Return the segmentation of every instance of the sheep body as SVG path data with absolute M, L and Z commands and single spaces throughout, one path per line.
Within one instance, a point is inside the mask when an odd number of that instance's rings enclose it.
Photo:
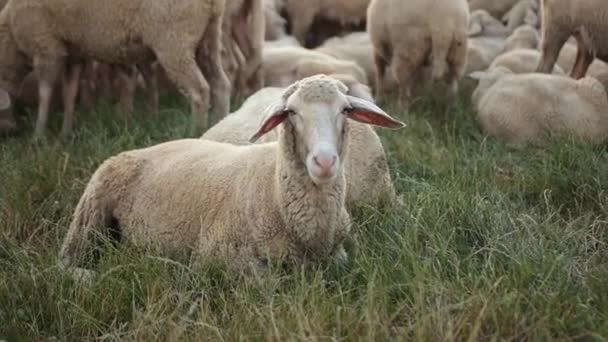
M 476 37 L 480 36 L 489 37 L 505 37 L 509 35 L 509 31 L 501 21 L 491 15 L 491 14 L 484 10 L 476 10 L 471 13 L 469 20 L 467 33 L 469 37 Z
M 510 70 L 515 74 L 530 73 L 534 72 L 541 58 L 541 54 L 538 50 L 528 49 L 516 49 L 500 55 L 494 60 L 490 66 L 490 68 L 504 67 Z M 557 65 L 553 69 L 553 74 L 560 75 L 564 75 L 564 70 Z
M 501 18 L 521 0 L 471 0 L 468 1 L 471 12 L 481 9 L 486 11 L 490 14 L 496 18 Z
M 467 56 L 467 64 L 465 74 L 468 75 L 473 72 L 486 70 L 497 56 L 503 51 L 506 43 L 505 39 L 501 37 L 490 37 L 480 36 L 478 37 L 473 37 L 468 39 Z
M 314 50 L 334 57 L 338 59 L 350 61 L 357 63 L 362 68 L 365 70 L 366 76 L 372 87 L 374 87 L 375 77 L 375 67 L 373 53 L 373 49 L 369 35 L 365 32 L 354 32 L 342 37 L 336 37 L 328 39 L 319 47 Z
M 469 16 L 468 6 L 466 0 L 439 0 L 435 1 L 419 0 L 410 1 L 390 0 L 373 0 L 368 11 L 368 29 L 374 48 L 377 76 L 376 84 L 379 95 L 384 93 L 383 87 L 389 65 L 394 78 L 399 82 L 400 101 L 403 106 L 407 106 L 411 100 L 413 78 L 416 73 L 430 75 L 424 84 L 445 77 L 449 85 L 451 95 L 455 96 L 458 86 L 458 82 L 465 70 L 467 53 L 467 31 Z M 430 69 L 427 73 L 423 69 Z
M 473 100 L 478 112 L 478 119 L 482 127 L 488 134 L 499 137 L 514 145 L 541 144 L 552 134 L 570 134 L 592 144 L 604 143 L 608 134 L 608 98 L 602 85 L 596 79 L 588 77 L 577 81 L 567 77 L 533 73 L 516 75 L 504 68 L 495 68 L 483 77 L 473 95 Z
M 506 52 L 517 49 L 537 49 L 540 41 L 540 37 L 538 31 L 530 25 L 523 25 L 514 30 L 512 34 L 507 38 L 505 46 L 503 51 Z

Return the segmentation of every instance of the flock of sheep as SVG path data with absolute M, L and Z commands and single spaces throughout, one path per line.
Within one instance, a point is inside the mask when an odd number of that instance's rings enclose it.
M 61 252 L 62 264 L 82 275 L 97 250 L 102 237 L 112 237 L 161 248 L 167 254 L 206 262 L 221 261 L 241 271 L 261 269 L 271 259 L 297 264 L 319 260 L 346 261 L 343 243 L 350 234 L 350 209 L 360 204 L 397 201 L 382 143 L 370 125 L 394 129 L 405 126 L 376 106 L 371 89 L 380 97 L 389 97 L 394 90 L 402 109 L 407 110 L 416 96 L 424 95 L 435 80 L 447 82 L 446 102 L 453 102 L 464 75 L 479 81 L 472 97 L 481 127 L 489 134 L 516 145 L 544 142 L 551 134 L 568 133 L 594 144 L 603 144 L 608 136 L 608 47 L 601 43 L 608 35 L 607 0 L 437 0 L 111 0 L 92 2 L 77 0 L 2 0 L 0 16 L 0 131 L 14 130 L 13 101 L 38 105 L 36 136 L 44 133 L 53 94 L 61 92 L 64 113 L 63 136 L 71 133 L 77 99 L 87 108 L 98 98 L 117 100 L 124 111 L 132 111 L 135 88 L 144 87 L 150 110 L 157 110 L 159 93 L 177 90 L 190 101 L 195 126 L 211 128 L 199 139 L 178 140 L 120 154 L 105 161 L 92 177 L 79 202 Z M 236 112 L 228 115 L 231 97 L 246 100 Z

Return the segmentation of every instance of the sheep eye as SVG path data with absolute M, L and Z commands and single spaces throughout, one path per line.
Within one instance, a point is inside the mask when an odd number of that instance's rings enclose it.
M 290 116 L 293 115 L 297 114 L 296 113 L 294 110 L 286 108 L 285 110 L 284 108 L 284 113 Z
M 342 114 L 346 115 L 351 114 L 354 110 L 355 109 L 351 107 L 347 107 L 342 110 Z

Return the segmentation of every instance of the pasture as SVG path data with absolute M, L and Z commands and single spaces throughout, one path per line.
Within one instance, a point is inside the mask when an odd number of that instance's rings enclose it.
M 556 140 L 545 148 L 514 149 L 484 135 L 476 124 L 467 91 L 462 91 L 456 108 L 447 112 L 436 100 L 419 101 L 405 117 L 388 102 L 382 107 L 409 125 L 401 131 L 378 130 L 387 151 L 396 187 L 403 199 L 403 207 L 359 208 L 354 212 L 353 240 L 347 246 L 351 257 L 347 265 L 286 270 L 275 268 L 260 276 L 240 276 L 217 269 L 198 270 L 130 246 L 106 246 L 98 268 L 99 276 L 92 286 L 76 283 L 56 266 L 56 257 L 74 208 L 92 172 L 106 158 L 116 153 L 190 135 L 190 117 L 185 103 L 166 101 L 157 115 L 140 111 L 126 118 L 109 105 L 100 106 L 90 113 L 78 113 L 75 134 L 69 141 L 58 140 L 59 115 L 51 116 L 51 137 L 40 142 L 31 138 L 33 113 L 19 117 L 21 130 L 15 135 L 0 139 L 0 340 L 92 340 L 154 340 L 195 339 L 207 341 L 234 340 L 518 340 L 604 340 L 608 338 L 608 150 L 567 139 Z

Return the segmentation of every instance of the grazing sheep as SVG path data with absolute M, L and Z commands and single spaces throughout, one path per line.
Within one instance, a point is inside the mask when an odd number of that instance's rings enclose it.
M 578 52 L 576 60 L 570 74 L 572 78 L 579 79 L 584 77 L 590 65 L 596 57 L 608 63 L 608 44 L 605 43 L 608 36 L 608 23 L 604 20 L 608 14 L 608 2 L 604 0 L 580 0 L 576 1 L 566 0 L 542 0 L 542 19 L 543 23 L 542 34 L 542 59 L 537 68 L 538 72 L 548 73 L 555 64 L 562 48 L 570 36 L 574 35 L 578 44 Z
M 469 0 L 469 7 L 471 12 L 478 10 L 484 10 L 496 18 L 501 18 L 521 0 Z
M 366 204 L 377 205 L 385 200 L 395 203 L 396 196 L 383 146 L 378 136 L 372 128 L 367 125 L 355 122 L 350 125 L 348 144 L 349 155 L 344 162 L 344 170 L 346 182 L 346 207 L 352 208 Z M 259 122 L 263 119 L 264 109 L 281 97 L 285 88 L 273 88 L 267 87 L 257 92 L 247 99 L 240 108 L 209 129 L 201 138 L 240 145 L 248 145 L 250 136 L 257 128 Z M 369 88 L 357 82 L 351 78 L 338 75 L 330 75 L 346 84 L 349 89 L 347 94 L 370 101 L 373 101 Z M 262 143 L 278 140 L 278 135 L 274 132 L 270 132 L 257 141 Z
M 467 64 L 465 74 L 468 75 L 473 72 L 486 70 L 492 62 L 504 49 L 506 41 L 503 37 L 487 37 L 481 36 L 468 39 L 467 56 Z
M 354 62 L 337 59 L 331 56 L 319 52 L 298 47 L 280 47 L 276 48 L 265 48 L 263 52 L 263 60 L 264 82 L 266 86 L 284 87 L 288 86 L 298 80 L 307 77 L 319 74 L 346 74 L 351 76 L 361 83 L 367 84 L 368 81 L 364 70 Z
M 328 39 L 319 47 L 314 50 L 334 57 L 338 59 L 351 61 L 356 63 L 365 70 L 366 75 L 372 87 L 375 87 L 374 83 L 375 79 L 375 69 L 373 49 L 368 33 L 364 32 L 354 32 L 342 37 L 336 37 Z
M 393 119 L 372 103 L 346 95 L 346 85 L 328 77 L 315 77 L 302 80 L 286 89 L 281 97 L 266 110 L 266 115 L 250 140 L 254 141 L 279 125 L 278 142 L 247 146 L 240 146 L 201 139 L 178 140 L 142 149 L 125 152 L 106 160 L 93 175 L 79 202 L 59 257 L 67 267 L 83 266 L 96 251 L 99 236 L 108 236 L 112 231 L 119 232 L 122 239 L 142 245 L 156 245 L 172 257 L 189 256 L 202 263 L 226 262 L 230 268 L 242 271 L 262 267 L 268 259 L 294 264 L 325 260 L 332 257 L 343 262 L 347 256 L 341 244 L 350 231 L 350 218 L 344 206 L 345 186 L 342 169 L 347 153 L 350 124 L 348 119 L 391 128 L 400 128 L 404 124 Z
M 177 5 L 170 1 L 142 0 L 110 1 L 92 2 L 80 0 L 21 0 L 9 2 L 0 15 L 0 87 L 14 96 L 19 85 L 29 70 L 31 62 L 38 75 L 40 99 L 36 132 L 39 136 L 44 133 L 52 94 L 52 86 L 60 74 L 62 67 L 66 65 L 64 85 L 68 90 L 64 98 L 72 108 L 65 108 L 63 133 L 68 133 L 71 129 L 73 106 L 77 93 L 82 58 L 91 58 L 104 62 L 128 65 L 150 62 L 157 58 L 161 65 L 185 96 L 190 99 L 191 107 L 197 125 L 205 125 L 210 95 L 213 106 L 212 119 L 216 119 L 228 113 L 230 85 L 222 69 L 220 50 L 221 19 L 224 8 L 224 0 L 184 1 Z M 197 60 L 209 80 L 209 84 L 197 64 Z
M 307 35 L 315 19 L 319 17 L 337 21 L 343 25 L 352 23 L 356 24 L 365 22 L 366 18 L 366 13 L 370 0 L 308 0 L 304 1 L 300 0 L 285 0 L 285 11 L 291 22 L 292 33 L 303 46 L 310 46 L 307 42 Z
M 499 67 L 486 72 L 476 72 L 470 76 L 481 81 L 473 94 L 473 101 L 478 113 L 478 119 L 483 129 L 490 135 L 498 137 L 513 145 L 542 144 L 552 135 L 561 134 L 571 135 L 593 144 L 603 144 L 608 136 L 608 98 L 604 88 L 596 78 L 587 77 L 577 81 L 568 77 L 535 73 L 523 74 L 513 74 L 507 69 Z
M 517 49 L 537 49 L 539 44 L 540 40 L 539 34 L 537 30 L 531 26 L 527 25 L 523 25 L 514 30 L 512 34 L 508 37 L 503 51 L 506 52 L 511 51 Z
M 505 37 L 509 35 L 509 31 L 508 30 L 501 21 L 497 19 L 484 10 L 477 10 L 472 12 L 469 20 L 468 27 L 467 35 L 470 37 L 477 37 L 481 36 L 488 37 Z
M 494 60 L 490 66 L 490 68 L 505 67 L 515 74 L 528 73 L 533 73 L 535 70 L 541 57 L 541 53 L 537 50 L 529 49 L 516 49 L 500 55 Z M 565 75 L 564 71 L 557 65 L 553 69 L 553 74 L 560 75 Z
M 430 69 L 430 78 L 422 81 L 422 89 L 432 81 L 445 78 L 449 86 L 449 95 L 453 98 L 457 93 L 459 81 L 465 71 L 467 52 L 467 32 L 469 13 L 466 0 L 439 0 L 435 1 L 419 0 L 408 1 L 394 0 L 373 0 L 369 8 L 368 15 L 368 29 L 374 48 L 377 76 L 376 85 L 379 95 L 384 95 L 385 90 L 384 86 L 388 67 L 390 66 L 393 76 L 398 81 L 400 105 L 407 108 L 411 101 L 413 81 L 416 72 L 425 73 L 424 69 Z
M 4 133 L 12 131 L 16 128 L 16 124 L 12 112 L 12 106 L 10 97 L 8 93 L 0 89 L 0 133 Z
M 540 27 L 540 22 L 539 18 L 538 13 L 540 6 L 537 0 L 520 0 L 517 4 L 513 6 L 511 10 L 504 15 L 502 21 L 507 23 L 507 28 L 508 32 L 512 32 L 519 27 L 523 25 L 529 25 L 533 27 Z

